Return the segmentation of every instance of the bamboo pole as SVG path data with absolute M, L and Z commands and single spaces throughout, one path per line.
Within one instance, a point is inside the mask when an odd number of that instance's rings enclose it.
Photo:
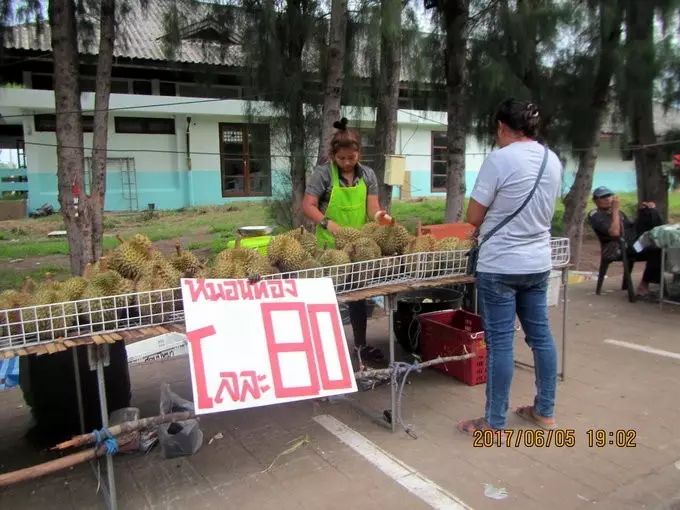
M 163 423 L 173 422 L 186 420 L 194 417 L 193 413 L 187 411 L 167 414 L 126 422 L 113 426 L 108 429 L 110 434 L 114 437 L 146 428 Z M 94 433 L 88 433 L 74 437 L 51 448 L 51 450 L 63 450 L 68 448 L 80 446 L 96 442 L 96 438 Z
M 80 463 L 92 460 L 105 454 L 107 448 L 103 445 L 96 448 L 89 449 L 40 464 L 8 473 L 0 474 L 0 487 L 3 487 L 34 479 L 74 466 Z

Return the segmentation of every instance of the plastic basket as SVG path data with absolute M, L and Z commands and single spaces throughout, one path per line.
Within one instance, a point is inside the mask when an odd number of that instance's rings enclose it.
M 466 223 L 445 223 L 443 224 L 423 225 L 421 228 L 421 234 L 424 235 L 429 234 L 438 239 L 442 239 L 448 237 L 455 237 L 461 239 L 469 239 L 475 228 L 472 224 Z
M 480 316 L 463 310 L 447 310 L 418 315 L 421 326 L 420 341 L 421 353 L 423 360 L 430 360 L 438 357 L 455 356 L 473 352 L 477 355 L 467 360 L 457 361 L 436 365 L 432 368 L 453 377 L 471 386 L 486 382 L 486 345 L 484 341 L 484 333 Z

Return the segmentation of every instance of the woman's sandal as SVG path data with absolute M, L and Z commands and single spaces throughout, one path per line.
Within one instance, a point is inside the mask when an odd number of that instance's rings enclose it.
M 531 406 L 523 406 L 516 409 L 515 413 L 522 418 L 543 429 L 548 430 L 553 430 L 557 428 L 556 422 L 553 417 L 546 417 L 539 415 L 535 412 L 534 407 L 530 405 Z
M 470 420 L 463 420 L 457 423 L 456 426 L 457 430 L 461 432 L 466 434 L 473 435 L 477 431 L 494 430 L 488 423 L 484 417 Z

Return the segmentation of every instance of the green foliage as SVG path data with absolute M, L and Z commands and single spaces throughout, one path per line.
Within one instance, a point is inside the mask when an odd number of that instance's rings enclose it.
M 541 109 L 543 125 L 543 136 L 554 146 L 563 139 L 564 99 L 571 93 L 573 69 L 569 65 L 575 47 L 561 48 L 557 42 L 567 38 L 580 27 L 579 10 L 570 3 L 553 0 L 530 0 L 526 2 L 497 2 L 490 5 L 478 22 L 474 33 L 471 37 L 470 54 L 469 105 L 475 133 L 480 139 L 492 141 L 495 130 L 493 119 L 496 108 L 503 99 L 512 96 L 537 102 Z

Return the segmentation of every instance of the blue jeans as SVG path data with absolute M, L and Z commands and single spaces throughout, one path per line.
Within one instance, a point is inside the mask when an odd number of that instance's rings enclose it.
M 514 368 L 513 348 L 515 329 L 515 316 L 518 316 L 526 336 L 525 340 L 533 352 L 535 368 L 535 380 L 537 392 L 534 403 L 534 412 L 545 417 L 554 417 L 556 385 L 557 359 L 555 343 L 550 330 L 547 306 L 547 292 L 549 272 L 536 274 L 520 275 L 511 275 L 479 272 L 477 276 L 477 282 L 479 305 L 484 327 L 487 346 L 487 374 L 485 418 L 491 427 L 500 429 L 505 428 L 510 389 Z

